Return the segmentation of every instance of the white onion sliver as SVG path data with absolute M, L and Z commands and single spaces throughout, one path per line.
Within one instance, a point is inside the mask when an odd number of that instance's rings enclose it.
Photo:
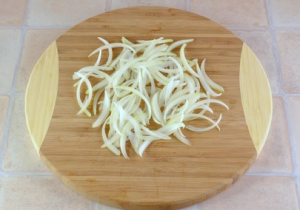
M 205 58 L 199 67 L 198 59 L 186 59 L 185 48 L 193 39 L 175 41 L 161 37 L 153 40 L 139 40 L 136 44 L 123 37 L 121 43 L 110 43 L 105 39 L 97 37 L 104 44 L 92 52 L 89 56 L 99 53 L 94 66 L 87 66 L 74 73 L 73 80 L 78 80 L 75 84 L 77 101 L 80 108 L 79 114 L 84 113 L 91 116 L 88 106 L 92 105 L 93 114 L 99 116 L 91 127 L 98 127 L 102 125 L 102 138 L 104 143 L 100 148 L 107 148 L 117 155 L 122 154 L 128 160 L 126 145 L 128 141 L 136 153 L 141 156 L 149 145 L 154 141 L 159 140 L 167 141 L 172 139 L 171 134 L 184 144 L 191 145 L 190 141 L 186 138 L 181 128 L 185 128 L 192 131 L 201 132 L 216 128 L 220 129 L 219 124 L 222 118 L 221 114 L 216 122 L 204 114 L 208 111 L 213 114 L 210 104 L 217 104 L 229 109 L 227 105 L 221 101 L 213 98 L 222 95 L 214 91 L 225 92 L 222 87 L 210 79 L 205 69 Z M 211 126 L 200 128 L 189 125 L 185 126 L 185 121 L 190 121 L 196 119 L 211 122 Z M 101 64 L 103 50 L 108 50 L 108 56 L 105 64 Z M 113 58 L 113 48 L 123 48 L 120 54 Z M 149 128 L 152 119 L 159 127 L 153 130 Z M 87 87 L 83 102 L 81 96 L 83 84 Z M 171 50 L 180 47 L 179 56 Z M 105 131 L 108 126 L 108 133 Z M 96 81 L 95 86 L 92 82 Z M 104 91 L 104 97 L 101 96 Z
M 217 127 L 222 118 L 222 114 L 220 114 L 220 116 L 218 120 L 212 125 L 208 127 L 203 128 L 199 128 L 189 125 L 186 126 L 187 129 L 192 131 L 201 132 L 207 131 L 213 129 L 215 127 Z

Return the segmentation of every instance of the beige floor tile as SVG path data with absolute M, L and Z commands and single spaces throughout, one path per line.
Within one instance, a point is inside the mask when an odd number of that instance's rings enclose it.
M 16 91 L 21 92 L 25 92 L 29 77 L 36 63 L 42 54 L 53 41 L 66 31 L 66 29 L 29 29 L 26 33 L 22 51 L 21 59 L 20 64 L 17 75 Z
M 292 135 L 292 137 L 294 145 L 294 150 L 296 153 L 296 157 L 298 165 L 300 165 L 300 139 L 299 141 L 300 135 L 300 131 L 299 127 L 300 123 L 300 117 L 299 113 L 300 107 L 300 97 L 289 97 L 288 100 L 289 117 L 291 125 Z
M 284 104 L 282 98 L 274 97 L 273 100 L 273 117 L 270 131 L 268 136 L 267 141 L 260 155 L 251 168 L 248 172 L 253 173 L 292 173 L 293 171 L 292 159 L 291 154 L 289 140 L 289 136 L 287 128 L 287 122 L 284 109 Z
M 1 177 L 0 182 L 0 209 L 3 210 L 93 210 L 94 206 L 93 202 L 83 197 L 65 186 L 56 178 L 52 176 L 29 176 L 16 175 L 12 176 L 7 176 Z
M 299 56 L 300 58 L 300 30 L 278 30 L 277 32 L 276 30 L 276 35 L 278 46 L 279 54 L 280 56 L 281 68 L 283 80 L 284 91 L 288 93 L 300 93 L 300 70 L 299 72 L 300 61 Z
M 2 169 L 5 171 L 24 171 L 28 172 L 35 171 L 48 171 L 46 167 L 38 155 L 32 144 L 27 128 L 24 110 L 25 110 L 24 103 L 24 97 L 17 97 L 14 102 L 11 122 L 10 123 L 10 127 L 8 139 L 5 150 L 3 164 Z
M 50 1 L 46 0 L 31 0 L 27 23 L 27 25 L 32 26 L 72 26 L 77 24 L 89 18 L 104 12 L 106 8 L 106 0 L 87 0 L 89 1 L 81 0 L 66 0 L 62 1 L 58 0 L 54 0 Z
M 23 1 L 17 0 L 0 0 L 0 6 L 1 4 L 0 11 L 0 26 L 21 26 L 23 23 L 24 18 L 27 4 L 27 0 L 21 0 Z
M 279 94 L 280 85 L 279 82 L 279 77 L 276 65 L 276 60 L 274 54 L 272 40 L 270 32 L 266 30 L 231 30 L 239 37 L 251 48 L 258 58 L 262 64 L 265 70 L 268 77 L 271 88 L 273 94 Z
M 190 11 L 194 12 L 209 18 L 225 26 L 252 27 L 264 27 L 268 26 L 268 16 L 265 1 L 257 0 L 247 1 L 249 0 L 190 0 Z
M 283 0 L 285 1 L 279 0 L 270 0 L 270 5 L 271 7 L 273 24 L 276 26 L 300 26 L 300 12 L 299 14 L 300 6 L 300 1 L 298 0 Z
M 98 210 L 120 210 L 120 209 L 104 205 L 98 204 Z M 198 210 L 198 204 L 196 204 L 185 208 L 179 209 L 177 210 Z
M 0 151 L 1 149 L 1 148 L 3 140 L 4 131 L 6 123 L 7 118 L 7 114 L 9 103 L 9 97 L 4 95 L 0 95 Z
M 165 1 L 157 0 L 151 0 L 153 1 L 145 0 L 112 0 L 111 7 L 112 10 L 115 9 L 128 7 L 139 6 L 160 6 L 176 8 L 185 10 L 186 8 L 186 4 L 185 0 L 163 0 Z
M 244 177 L 231 187 L 225 191 L 213 198 L 200 204 L 200 210 L 286 210 L 284 209 L 293 210 L 299 210 L 297 202 L 296 187 L 296 182 L 294 178 L 288 177 L 270 177 L 248 176 Z
M 14 75 L 15 68 L 20 48 L 21 31 L 17 29 L 0 29 L 0 59 L 1 57 L 0 64 L 0 91 L 10 91 L 11 88 Z M 0 19 L 1 21 L 1 16 Z

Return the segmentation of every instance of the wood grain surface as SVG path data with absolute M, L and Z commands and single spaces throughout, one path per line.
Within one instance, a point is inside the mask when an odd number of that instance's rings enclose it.
M 239 39 L 229 31 L 210 20 L 195 14 L 175 9 L 156 7 L 135 7 L 108 12 L 84 21 L 67 32 L 54 42 L 57 46 L 59 65 L 58 85 L 56 102 L 49 129 L 46 122 L 45 127 L 48 131 L 45 139 L 38 139 L 42 144 L 36 147 L 48 167 L 67 185 L 78 192 L 92 199 L 101 203 L 125 209 L 141 210 L 146 209 L 175 209 L 185 207 L 207 199 L 224 190 L 238 180 L 255 160 L 265 141 L 271 119 L 271 110 L 262 116 L 258 113 L 249 120 L 247 115 L 247 126 L 243 109 L 240 89 L 247 88 L 250 83 L 252 88 L 257 87 L 268 100 L 247 100 L 255 106 L 247 106 L 245 113 L 253 113 L 252 107 L 257 108 L 266 105 L 270 110 L 272 105 L 270 95 L 269 85 L 262 68 L 252 51 Z M 176 39 L 192 38 L 196 40 L 187 46 L 186 51 L 187 58 L 207 59 L 206 68 L 210 77 L 225 88 L 225 92 L 220 98 L 231 107 L 229 111 L 215 105 L 215 118 L 222 112 L 223 118 L 220 124 L 221 131 L 215 130 L 202 133 L 183 131 L 193 146 L 187 146 L 175 140 L 166 142 L 162 141 L 153 142 L 142 158 L 136 155 L 132 148 L 128 147 L 129 161 L 120 156 L 116 156 L 107 149 L 102 149 L 101 129 L 90 127 L 96 117 L 77 116 L 78 108 L 72 77 L 73 73 L 82 67 L 93 64 L 95 57 L 87 58 L 88 54 L 101 44 L 96 36 L 101 36 L 111 42 L 120 41 L 122 36 L 134 41 L 140 39 L 150 39 L 162 37 Z M 267 123 L 259 132 L 254 144 L 249 133 L 248 127 L 252 127 L 257 123 Z M 254 98 L 257 91 L 243 91 L 243 97 Z M 40 98 L 28 99 L 35 91 L 27 91 L 26 104 L 34 100 L 39 103 Z M 202 121 L 192 121 L 191 124 L 196 125 L 202 124 Z M 257 75 L 253 72 L 258 72 L 259 84 L 256 77 L 247 75 Z M 240 76 L 240 70 L 246 71 Z M 27 113 L 28 119 L 33 114 Z M 31 125 L 28 120 L 28 127 L 32 129 Z M 35 115 L 42 113 L 37 110 Z M 264 121 L 258 122 L 262 117 Z M 241 56 L 243 61 L 241 65 Z
M 258 154 L 260 153 L 264 145 L 267 138 L 267 135 L 271 125 L 272 111 L 272 96 L 270 86 L 268 82 L 267 77 L 263 68 L 261 64 L 255 55 L 249 47 L 244 43 L 242 50 L 241 60 L 240 65 L 240 86 L 242 98 L 242 103 L 249 131 L 253 142 Z
M 28 84 L 26 91 L 25 104 L 25 112 L 27 124 L 28 129 L 30 134 L 35 148 L 38 152 L 38 154 L 48 129 L 52 116 L 56 99 L 58 84 L 58 73 L 59 69 L 58 60 L 58 54 L 57 49 L 56 42 L 53 42 L 42 55 L 34 68 L 30 78 Z

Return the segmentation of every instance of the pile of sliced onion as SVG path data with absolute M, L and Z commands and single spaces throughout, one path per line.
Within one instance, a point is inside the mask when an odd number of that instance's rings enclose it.
M 187 44 L 193 41 L 192 39 L 176 41 L 169 39 L 160 38 L 152 40 L 139 40 L 135 44 L 123 37 L 121 43 L 110 43 L 103 38 L 97 37 L 104 44 L 88 56 L 98 55 L 95 65 L 85 67 L 74 73 L 73 79 L 78 80 L 74 85 L 77 89 L 77 99 L 80 109 L 78 114 L 84 113 L 88 116 L 97 115 L 97 119 L 92 126 L 97 127 L 102 126 L 103 148 L 108 147 L 116 156 L 121 154 L 128 159 L 125 142 L 129 141 L 136 153 L 141 156 L 145 150 L 154 140 L 170 140 L 172 135 L 185 144 L 190 145 L 189 141 L 180 130 L 184 128 L 192 131 L 201 132 L 216 128 L 220 129 L 218 125 L 221 120 L 222 115 L 215 121 L 205 115 L 206 112 L 214 113 L 209 104 L 215 103 L 228 108 L 226 104 L 219 100 L 211 98 L 220 96 L 224 89 L 209 78 L 205 70 L 205 58 L 199 67 L 198 59 L 190 60 L 185 57 L 185 48 Z M 198 128 L 183 122 L 199 119 L 210 122 L 211 126 Z M 149 129 L 150 119 L 160 126 L 155 130 Z M 104 50 L 108 50 L 108 59 L 102 62 L 102 54 Z M 121 53 L 116 56 L 113 55 L 113 48 L 122 48 Z M 81 90 L 86 87 L 84 101 L 81 97 Z M 180 47 L 179 57 L 172 50 Z M 92 84 L 91 78 L 98 80 L 98 84 Z M 87 108 L 92 105 L 92 114 Z

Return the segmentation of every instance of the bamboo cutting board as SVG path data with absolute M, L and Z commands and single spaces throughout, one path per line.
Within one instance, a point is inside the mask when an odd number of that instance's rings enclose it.
M 66 185 L 85 196 L 101 203 L 121 208 L 134 210 L 153 209 L 175 209 L 188 206 L 210 198 L 233 184 L 243 175 L 259 154 L 264 144 L 270 127 L 272 112 L 272 103 L 270 87 L 263 68 L 249 47 L 228 30 L 208 19 L 192 13 L 175 9 L 158 7 L 135 7 L 108 12 L 89 19 L 72 28 L 51 44 L 38 61 L 31 76 L 26 92 L 26 114 L 28 127 L 35 148 L 47 165 Z M 164 37 L 176 40 L 194 38 L 195 42 L 188 44 L 185 55 L 189 58 L 207 59 L 206 68 L 209 76 L 226 89 L 220 99 L 229 105 L 230 111 L 215 106 L 215 113 L 222 113 L 223 118 L 220 124 L 221 132 L 216 129 L 202 133 L 184 132 L 192 144 L 191 148 L 176 140 L 154 142 L 145 152 L 142 159 L 128 146 L 129 161 L 120 156 L 116 156 L 107 149 L 102 149 L 101 128 L 94 129 L 90 127 L 96 118 L 76 115 L 79 109 L 76 100 L 72 77 L 73 73 L 82 67 L 94 64 L 95 58 L 87 58 L 88 54 L 100 45 L 98 36 L 105 38 L 110 42 L 119 42 L 122 36 L 132 41 Z M 203 123 L 200 121 L 192 121 L 195 125 Z

